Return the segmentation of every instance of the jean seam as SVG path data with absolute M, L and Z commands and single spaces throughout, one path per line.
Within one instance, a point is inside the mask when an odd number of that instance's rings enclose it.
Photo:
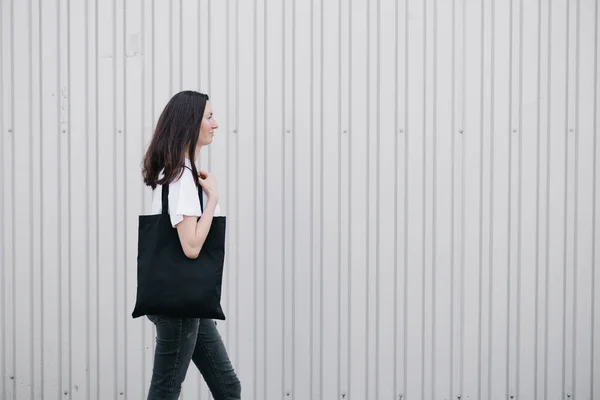
M 172 375 L 171 381 L 171 385 L 169 389 L 168 396 L 172 395 L 174 387 L 175 380 L 178 374 L 178 369 L 180 358 L 181 343 L 183 324 L 181 319 L 178 319 L 179 325 L 177 343 L 177 349 L 176 354 L 174 371 Z
M 208 358 L 213 370 L 215 377 L 215 379 L 218 383 L 220 387 L 222 392 L 225 396 L 226 390 L 225 386 L 220 378 L 219 374 L 217 373 L 216 372 L 216 365 L 212 356 L 205 345 L 201 340 L 200 343 L 201 344 L 204 351 Z

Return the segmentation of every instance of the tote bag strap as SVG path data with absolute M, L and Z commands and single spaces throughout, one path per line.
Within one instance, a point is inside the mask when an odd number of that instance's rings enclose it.
M 169 186 L 170 185 L 166 184 L 162 186 L 162 214 L 168 214 L 168 202 Z
M 199 184 L 197 188 L 201 209 L 202 214 L 204 210 L 203 207 L 203 192 L 201 184 L 200 186 Z M 184 167 L 186 168 L 193 172 L 191 168 L 187 166 Z
M 166 184 L 162 186 L 162 213 L 164 214 L 168 214 L 168 202 L 169 186 L 170 185 Z M 202 214 L 203 212 L 203 193 L 202 186 L 198 184 L 198 193 Z
M 203 207 L 203 193 L 202 186 L 200 185 L 198 185 L 198 192 L 200 203 L 202 213 L 204 212 Z

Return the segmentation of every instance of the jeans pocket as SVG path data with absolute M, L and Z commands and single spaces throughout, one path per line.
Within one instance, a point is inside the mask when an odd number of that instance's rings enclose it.
M 147 315 L 147 317 L 150 321 L 156 325 L 157 325 L 164 319 L 160 316 L 156 315 Z

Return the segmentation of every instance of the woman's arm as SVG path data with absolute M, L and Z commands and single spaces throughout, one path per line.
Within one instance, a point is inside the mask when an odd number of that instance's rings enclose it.
M 194 259 L 198 257 L 210 229 L 214 215 L 215 209 L 218 201 L 218 197 L 215 178 L 210 174 L 200 170 L 199 177 L 199 183 L 207 193 L 208 200 L 200 218 L 193 216 L 184 216 L 182 221 L 176 226 L 181 244 L 186 257 Z
M 200 218 L 192 216 L 184 216 L 183 220 L 176 226 L 181 244 L 186 257 L 194 259 L 198 257 L 210 229 L 216 205 L 217 204 L 213 197 L 209 197 L 208 201 Z

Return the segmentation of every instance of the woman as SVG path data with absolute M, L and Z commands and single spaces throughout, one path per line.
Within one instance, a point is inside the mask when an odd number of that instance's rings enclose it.
M 160 214 L 162 209 L 161 186 L 168 185 L 168 210 L 172 228 L 176 229 L 183 252 L 190 258 L 197 258 L 207 237 L 213 218 L 220 214 L 217 188 L 215 178 L 206 171 L 197 171 L 195 164 L 201 147 L 211 144 L 218 125 L 213 116 L 213 111 L 207 95 L 191 91 L 183 91 L 172 97 L 161 114 L 155 132 L 144 159 L 143 177 L 145 184 L 153 188 L 152 214 Z M 241 386 L 215 324 L 212 320 L 193 318 L 179 318 L 156 315 L 147 315 L 156 327 L 157 336 L 152 378 L 147 400 L 173 400 L 179 397 L 189 364 L 192 360 L 203 376 L 215 400 L 241 399 Z M 203 208 L 198 193 L 198 184 L 203 188 Z

